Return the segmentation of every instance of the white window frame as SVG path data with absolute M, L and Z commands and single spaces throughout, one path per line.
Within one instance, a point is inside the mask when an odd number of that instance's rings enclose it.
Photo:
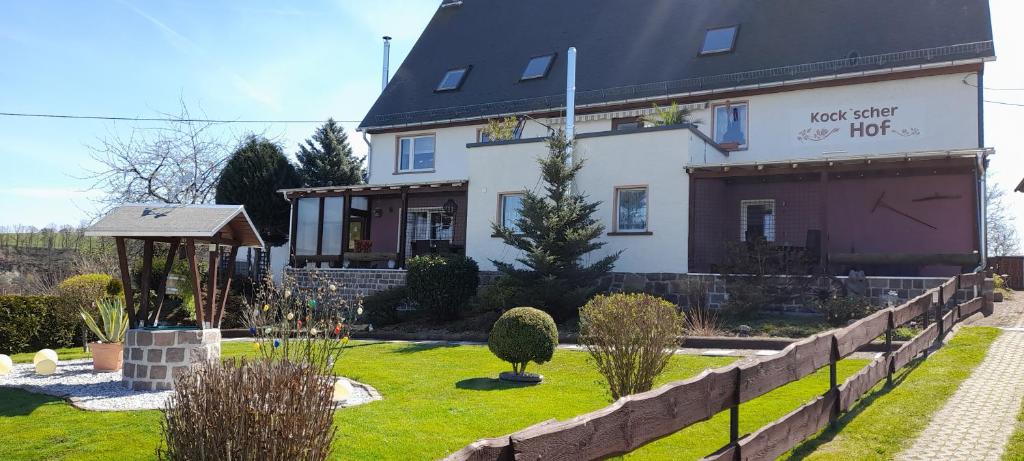
M 423 134 L 397 137 L 396 144 L 395 173 L 408 173 L 431 172 L 435 170 L 437 159 L 437 145 L 436 134 Z M 416 151 L 415 146 L 417 140 L 431 138 L 433 141 L 432 162 L 430 168 L 415 168 L 416 160 Z M 409 139 L 409 168 L 402 169 L 402 142 Z
M 647 233 L 650 229 L 651 208 L 650 191 L 648 185 L 634 185 L 630 186 L 619 186 L 615 187 L 614 196 L 614 207 L 613 214 L 614 232 L 622 234 L 635 233 Z M 620 225 L 619 213 L 621 204 L 621 193 L 624 191 L 635 191 L 643 189 L 646 200 L 646 207 L 644 221 L 645 225 L 643 229 L 622 229 Z
M 749 122 L 750 116 L 750 104 L 746 101 L 739 101 L 735 102 L 729 102 L 718 104 L 713 104 L 711 109 L 712 125 L 711 136 L 715 143 L 721 143 L 722 141 L 717 139 L 718 123 L 717 113 L 719 109 L 723 108 L 729 111 L 734 107 L 742 106 L 745 107 L 745 116 L 742 122 L 744 138 L 745 143 L 740 145 L 734 150 L 746 150 L 749 148 L 750 140 Z
M 514 196 L 523 197 L 526 195 L 523 191 L 513 191 L 511 192 L 504 192 L 498 194 L 497 218 L 499 224 L 503 227 L 505 227 L 505 198 Z
M 752 205 L 765 206 L 770 210 L 775 223 L 772 233 L 765 233 L 765 240 L 768 242 L 774 242 L 777 233 L 778 219 L 775 199 L 754 199 L 752 200 L 740 200 L 740 242 L 747 242 L 746 235 L 748 216 L 748 207 Z
M 446 215 L 442 207 L 417 207 L 415 208 L 409 208 L 406 214 L 406 242 L 404 242 L 405 250 L 405 255 L 412 255 L 412 245 L 415 236 L 413 230 L 414 220 L 410 219 L 412 214 L 422 213 L 426 214 L 426 221 L 430 226 L 432 221 L 431 215 Z M 455 217 L 452 215 L 451 220 L 450 229 L 447 230 L 452 234 L 448 238 L 430 239 L 431 240 L 446 240 L 450 243 L 455 241 Z

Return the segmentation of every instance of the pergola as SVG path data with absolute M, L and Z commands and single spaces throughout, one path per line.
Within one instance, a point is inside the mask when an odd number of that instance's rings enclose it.
M 114 237 L 116 243 L 126 308 L 132 329 L 157 324 L 166 295 L 167 280 L 180 248 L 183 245 L 194 286 L 197 324 L 201 328 L 218 328 L 223 318 L 225 304 L 230 287 L 238 248 L 245 246 L 265 246 L 242 205 L 161 205 L 126 205 L 115 208 L 85 231 L 86 236 Z M 143 264 L 139 289 L 142 294 L 136 311 L 125 242 L 129 239 L 141 240 L 143 244 Z M 151 306 L 149 298 L 155 243 L 164 243 L 169 245 L 163 272 L 156 288 L 155 306 Z M 200 276 L 197 258 L 196 244 L 209 244 L 209 272 L 204 295 L 200 285 Z M 219 246 L 229 246 L 227 274 L 223 284 L 218 283 Z M 222 294 L 218 301 L 217 290 Z

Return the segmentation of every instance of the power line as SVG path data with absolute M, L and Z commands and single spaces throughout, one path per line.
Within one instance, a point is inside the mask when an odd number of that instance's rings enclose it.
M 1010 106 L 1019 107 L 1024 107 L 1024 103 L 1015 103 L 1000 101 L 986 100 L 983 102 L 994 104 Z
M 0 116 L 15 117 L 42 118 L 71 119 L 104 120 L 112 121 L 159 122 L 185 122 L 208 123 L 322 123 L 326 120 L 236 120 L 214 119 L 175 118 L 171 117 L 135 117 L 113 116 L 84 115 L 51 114 L 27 113 L 0 112 Z M 360 123 L 360 120 L 334 120 L 340 123 Z

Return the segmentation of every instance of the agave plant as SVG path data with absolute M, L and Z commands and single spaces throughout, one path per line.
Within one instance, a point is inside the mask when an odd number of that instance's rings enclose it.
M 90 314 L 83 310 L 79 313 L 89 329 L 99 338 L 100 342 L 107 343 L 122 343 L 128 328 L 129 320 L 121 298 L 105 298 L 95 303 L 100 315 L 103 326 L 102 330 Z

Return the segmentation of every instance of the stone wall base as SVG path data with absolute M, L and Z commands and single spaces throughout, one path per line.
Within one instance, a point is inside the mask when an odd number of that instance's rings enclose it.
M 221 333 L 218 329 L 198 330 L 150 330 L 134 329 L 127 332 L 124 344 L 124 363 L 122 371 L 122 384 L 129 389 L 140 391 L 168 390 L 173 388 L 174 378 L 194 363 L 210 360 L 219 360 L 221 352 Z
M 285 279 L 291 284 L 290 288 L 300 290 L 310 288 L 318 279 L 322 283 L 331 283 L 337 286 L 343 300 L 352 303 L 371 294 L 392 288 L 406 286 L 406 271 L 398 269 L 313 269 L 284 267 Z

